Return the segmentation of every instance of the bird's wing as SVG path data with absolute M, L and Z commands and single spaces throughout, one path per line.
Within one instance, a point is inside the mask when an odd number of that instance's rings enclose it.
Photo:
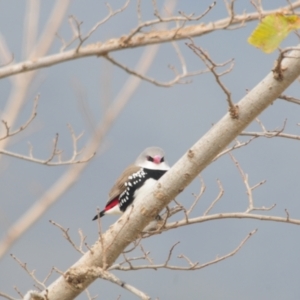
M 133 174 L 137 172 L 142 168 L 140 167 L 135 165 L 131 165 L 127 167 L 122 174 L 118 179 L 115 184 L 112 188 L 109 193 L 109 201 L 108 199 L 107 204 L 109 203 L 121 194 L 125 189 L 125 182 L 128 181 L 128 177 Z

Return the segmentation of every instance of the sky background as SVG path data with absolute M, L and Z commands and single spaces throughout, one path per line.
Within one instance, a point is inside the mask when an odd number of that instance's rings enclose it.
M 192 83 L 165 88 L 142 82 L 112 127 L 101 149 L 89 164 L 78 181 L 14 245 L 0 261 L 0 290 L 17 298 L 14 285 L 23 293 L 33 288 L 33 281 L 8 254 L 12 253 L 34 270 L 38 278 L 42 280 L 53 266 L 64 271 L 81 257 L 62 236 L 61 232 L 49 223 L 50 219 L 69 229 L 71 236 L 78 242 L 78 228 L 82 229 L 90 246 L 98 237 L 97 223 L 91 221 L 97 207 L 102 208 L 112 185 L 124 168 L 147 146 L 160 146 L 165 150 L 167 161 L 172 165 L 228 111 L 225 97 L 211 73 L 192 78 Z M 204 263 L 232 251 L 253 228 L 259 230 L 234 257 L 197 271 L 149 270 L 145 271 L 113 272 L 122 280 L 140 289 L 155 299 L 244 299 L 300 299 L 299 277 L 300 229 L 296 225 L 241 219 L 206 222 L 169 231 L 145 240 L 142 244 L 156 263 L 164 262 L 172 245 L 180 241 L 171 260 L 171 264 L 184 265 L 177 255 L 184 254 L 194 262 Z M 59 148 L 64 150 L 64 158 L 72 154 L 72 142 L 66 124 L 71 124 L 76 133 L 85 132 L 79 144 L 82 148 L 93 133 L 91 124 L 98 123 L 103 116 L 105 106 L 115 98 L 128 78 L 128 74 L 100 58 L 92 57 L 71 61 L 40 70 L 29 90 L 26 103 L 16 125 L 21 125 L 30 115 L 34 96 L 40 93 L 38 115 L 26 131 L 12 138 L 8 149 L 23 154 L 28 154 L 28 142 L 32 143 L 34 156 L 46 159 L 51 152 L 52 139 L 59 133 Z M 299 141 L 279 138 L 260 138 L 233 153 L 247 175 L 252 186 L 266 178 L 267 183 L 253 192 L 256 206 L 277 206 L 268 215 L 286 216 L 284 210 L 288 209 L 291 218 L 300 218 Z M 219 31 L 194 39 L 195 43 L 205 49 L 216 62 L 220 63 L 235 58 L 234 70 L 221 79 L 232 93 L 233 100 L 237 102 L 270 72 L 278 53 L 267 55 L 247 43 L 247 39 L 256 25 L 254 21 L 237 30 Z M 68 167 L 49 167 L 2 156 L 0 166 L 0 238 L 4 236 L 9 227 L 54 184 Z M 200 216 L 219 193 L 216 179 L 220 179 L 226 192 L 211 213 L 246 211 L 247 198 L 244 184 L 231 158 L 227 154 L 207 167 L 201 175 L 206 185 L 206 192 L 193 212 L 192 217 Z M 22 60 L 22 45 L 26 1 L 13 0 L 0 2 L 0 30 L 17 62 Z M 67 16 L 73 15 L 83 22 L 81 31 L 86 32 L 108 13 L 103 1 L 73 0 L 58 34 L 66 39 L 72 38 Z M 299 108 L 295 105 L 278 99 L 259 117 L 268 130 L 279 129 L 287 118 L 286 132 L 299 135 Z M 86 44 L 126 35 L 137 25 L 136 2 L 132 1 L 127 9 L 99 28 L 91 37 Z M 147 75 L 163 81 L 171 80 L 173 74 L 168 68 L 169 64 L 180 67 L 174 48 L 167 43 L 162 45 Z M 98 295 L 98 299 L 135 299 L 132 294 L 108 281 L 96 280 L 89 289 L 91 295 Z M 111 55 L 133 69 L 145 48 L 137 48 L 115 52 Z M 211 1 L 177 1 L 176 11 L 200 14 L 210 5 Z M 204 65 L 185 44 L 186 40 L 178 43 L 190 71 L 205 69 Z M 223 1 L 217 1 L 216 7 L 200 21 L 206 23 L 228 17 Z M 197 179 L 176 199 L 188 207 L 193 201 L 192 193 L 198 193 L 201 185 Z M 0 81 L 0 110 L 4 109 L 11 90 L 11 81 L 7 78 Z M 41 1 L 39 27 L 40 34 L 53 6 L 53 1 Z M 246 0 L 238 0 L 235 13 L 252 12 L 255 8 Z M 144 1 L 142 7 L 143 20 L 154 19 L 151 1 Z M 286 1 L 263 1 L 264 9 L 272 9 L 286 5 Z M 299 82 L 295 82 L 284 94 L 299 97 Z M 299 42 L 293 33 L 281 46 L 295 46 Z M 106 216 L 102 223 L 105 230 L 116 221 L 116 217 Z M 58 53 L 61 46 L 58 38 L 51 48 L 50 54 Z M 121 7 L 125 1 L 108 1 L 114 9 Z M 258 124 L 251 124 L 247 130 L 260 131 Z M 48 282 L 53 282 L 58 275 L 54 274 Z M 87 299 L 83 292 L 77 299 Z M 84 95 L 80 101 L 78 90 Z M 182 219 L 181 214 L 173 219 Z

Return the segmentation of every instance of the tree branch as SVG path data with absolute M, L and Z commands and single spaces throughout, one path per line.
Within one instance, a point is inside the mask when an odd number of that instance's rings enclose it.
M 20 299 L 14 298 L 2 292 L 0 292 L 0 296 L 9 300 L 18 300 Z
M 63 233 L 63 235 L 65 238 L 72 246 L 76 251 L 82 254 L 84 254 L 84 251 L 82 249 L 83 244 L 86 237 L 84 236 L 83 235 L 81 231 L 79 231 L 81 242 L 80 240 L 80 244 L 79 248 L 71 238 L 68 232 L 69 232 L 69 228 L 66 229 L 64 228 L 59 224 L 51 220 L 49 220 L 49 222 L 60 229 Z
M 67 47 L 71 45 L 74 41 L 78 39 L 79 40 L 79 44 L 76 48 L 76 53 L 82 45 L 98 28 L 109 20 L 114 16 L 122 12 L 127 8 L 130 1 L 131 0 L 127 0 L 124 5 L 120 9 L 114 10 L 111 7 L 108 3 L 105 3 L 106 6 L 108 10 L 108 12 L 107 16 L 100 21 L 96 23 L 90 31 L 84 36 L 82 35 L 81 30 L 81 26 L 82 22 L 79 22 L 74 16 L 70 16 L 69 20 L 75 22 L 75 29 L 71 22 L 71 27 L 73 30 L 73 37 L 70 42 L 66 42 L 59 36 L 63 44 L 63 46 L 61 49 L 61 51 L 65 50 Z
M 13 136 L 26 129 L 31 122 L 33 121 L 37 114 L 37 108 L 39 99 L 39 95 L 35 97 L 32 112 L 28 120 L 21 126 L 16 130 L 11 132 L 10 128 L 8 124 L 5 120 L 2 120 L 3 125 L 4 124 L 6 132 L 6 134 L 0 138 L 0 141 Z
M 107 54 L 103 57 L 106 59 L 116 66 L 122 69 L 126 72 L 131 75 L 133 75 L 143 80 L 153 84 L 157 86 L 164 87 L 170 87 L 174 85 L 175 84 L 179 84 L 186 83 L 188 82 L 182 82 L 182 79 L 206 73 L 209 70 L 202 70 L 194 72 L 188 72 L 185 70 L 180 74 L 176 74 L 175 78 L 174 79 L 167 82 L 162 82 L 150 77 L 146 76 L 131 69 L 117 61 L 109 55 Z
M 72 127 L 68 125 L 73 143 L 73 154 L 71 158 L 67 160 L 62 161 L 60 157 L 62 151 L 57 148 L 58 140 L 59 135 L 57 133 L 53 141 L 53 146 L 52 151 L 50 155 L 47 159 L 41 160 L 43 159 L 33 158 L 33 148 L 30 144 L 29 156 L 24 155 L 16 153 L 6 150 L 0 150 L 0 154 L 1 154 L 16 158 L 32 162 L 50 166 L 56 166 L 76 164 L 85 163 L 91 160 L 95 156 L 96 152 L 90 154 L 85 158 L 80 159 L 76 159 L 82 152 L 82 150 L 78 151 L 77 142 L 81 138 L 83 134 L 76 136 Z M 4 123 L 7 128 L 7 132 L 5 137 L 9 137 L 19 132 L 24 129 L 25 129 L 23 125 L 19 129 L 12 133 L 9 132 L 9 128 L 6 123 Z M 56 157 L 58 161 L 53 161 Z M 28 122 L 24 125 L 28 126 Z
M 66 191 L 74 184 L 87 165 L 88 164 L 72 164 L 69 168 L 45 194 L 30 208 L 26 213 L 10 227 L 0 242 L 0 258 L 6 253 L 13 243 L 45 213 L 49 207 L 57 201 L 61 196 Z M 95 152 L 99 145 L 103 140 L 106 134 L 109 130 L 114 121 L 119 115 L 128 102 L 140 83 L 140 79 L 133 77 L 128 79 L 123 88 L 119 93 L 107 111 L 102 121 L 97 127 L 93 136 L 86 146 L 85 153 L 91 155 Z M 145 50 L 138 63 L 137 68 L 142 72 L 146 72 L 150 66 L 158 50 L 159 45 Z
M 262 132 L 244 132 L 244 131 L 240 133 L 240 136 L 251 136 L 254 138 L 260 137 L 271 138 L 278 137 L 290 139 L 300 140 L 300 136 L 291 134 L 283 133 L 283 132 L 285 129 L 287 121 L 285 120 L 281 128 L 272 130 L 267 130 L 261 121 L 257 118 L 256 120 L 259 124 L 262 130 Z
M 131 266 L 121 266 L 120 264 L 112 266 L 112 269 L 126 271 L 133 270 L 152 269 L 156 270 L 157 269 L 166 269 L 186 271 L 194 270 L 198 270 L 217 263 L 226 259 L 236 254 L 250 238 L 252 236 L 257 232 L 257 228 L 256 230 L 251 231 L 234 250 L 229 253 L 206 263 L 199 265 L 199 263 L 198 262 L 194 263 L 184 255 L 179 255 L 178 258 L 183 258 L 188 262 L 189 266 L 185 267 L 169 265 L 169 261 L 171 257 L 173 249 L 178 243 L 172 246 L 167 259 L 164 264 L 136 265 L 138 266 L 129 265 Z
M 32 46 L 32 50 L 27 58 L 29 61 L 33 62 L 44 56 L 48 51 L 52 44 L 55 38 L 55 33 L 60 26 L 70 2 L 70 0 L 61 1 L 57 0 L 54 5 L 50 15 L 46 22 L 45 27 L 40 35 L 40 38 L 35 45 Z M 8 100 L 4 109 L 2 113 L 2 117 L 10 126 L 14 126 L 17 118 L 22 109 L 27 93 L 36 74 L 36 72 L 30 72 L 25 75 L 17 76 L 12 77 L 13 87 Z M 0 144 L 2 149 L 5 149 L 8 144 L 10 140 L 6 139 L 2 140 Z M 0 135 L 2 135 L 2 128 L 0 128 Z M 14 67 L 13 63 L 12 65 L 6 67 Z M 32 20 L 27 19 L 28 22 L 31 22 Z
M 187 46 L 203 61 L 206 66 L 214 76 L 218 85 L 226 95 L 226 101 L 228 102 L 229 110 L 233 119 L 234 117 L 234 119 L 238 118 L 238 106 L 235 106 L 232 100 L 231 93 L 225 86 L 222 82 L 220 78 L 222 76 L 231 72 L 233 68 L 234 64 L 233 58 L 228 61 L 220 64 L 215 63 L 205 51 L 199 47 L 195 45 L 193 41 L 191 43 L 187 43 Z M 230 64 L 227 70 L 223 71 L 222 73 L 218 73 L 215 69 L 226 66 Z M 234 1 L 232 1 L 231 0 L 232 6 Z
M 228 219 L 252 219 L 264 221 L 268 221 L 288 223 L 289 224 L 300 225 L 300 220 L 298 219 L 292 219 L 288 217 L 268 216 L 267 215 L 253 214 L 242 212 L 234 212 L 230 213 L 222 213 L 214 214 L 193 218 L 189 218 L 188 221 L 184 219 L 183 219 L 179 221 L 171 222 L 166 224 L 162 231 L 173 229 L 178 227 L 187 226 L 185 225 L 200 223 L 209 221 L 213 220 Z
M 297 98 L 285 95 L 280 95 L 278 98 L 278 99 L 285 100 L 289 102 L 290 102 L 300 105 L 300 99 L 297 99 Z
M 126 283 L 122 281 L 117 277 L 113 274 L 109 272 L 105 271 L 101 270 L 103 269 L 98 269 L 99 272 L 99 276 L 98 277 L 116 284 L 132 293 L 141 299 L 146 300 L 150 300 L 151 298 L 143 292 L 139 290 L 133 286 Z
M 142 200 L 139 196 L 135 201 L 134 208 L 126 211 L 119 220 L 108 229 L 102 236 L 102 242 L 98 241 L 91 247 L 92 253 L 88 252 L 79 259 L 71 268 L 71 270 L 81 270 L 92 267 L 103 267 L 103 257 L 105 257 L 105 266 L 110 267 L 117 258 L 131 242 L 137 238 L 148 223 L 155 218 L 160 211 L 165 207 L 203 170 L 210 164 L 217 154 L 221 152 L 227 145 L 265 109 L 276 100 L 279 95 L 300 75 L 300 52 L 292 52 L 293 58 L 285 58 L 282 63 L 285 70 L 283 78 L 280 82 L 274 78 L 273 73 L 270 73 L 239 102 L 239 119 L 232 119 L 228 113 L 217 123 L 179 159 L 169 171 L 159 180 L 154 189 L 150 188 L 147 194 L 146 191 Z M 77 283 L 79 279 L 81 284 L 74 289 L 73 281 L 66 280 L 65 277 L 60 277 L 48 287 L 47 291 L 49 299 L 53 300 L 60 299 L 70 300 L 76 297 L 96 279 L 83 277 L 77 278 L 75 275 L 74 279 Z M 273 217 L 247 214 L 243 213 L 219 214 L 207 216 L 202 216 L 202 221 L 223 217 L 234 218 L 244 217 L 265 220 L 282 221 L 294 224 L 300 224 L 300 220 L 286 219 L 278 217 Z M 188 223 L 184 220 L 179 222 L 171 223 L 174 227 L 175 225 Z M 170 229 L 170 223 L 165 226 Z M 47 293 L 43 290 L 42 295 Z M 200 221 L 196 217 L 194 220 Z
M 89 56 L 103 56 L 108 53 L 125 49 L 145 46 L 148 45 L 157 44 L 199 36 L 218 30 L 226 29 L 230 20 L 232 25 L 239 24 L 255 20 L 259 20 L 260 18 L 268 15 L 277 13 L 280 10 L 269 10 L 262 13 L 255 12 L 247 14 L 234 15 L 234 18 L 230 17 L 206 24 L 201 23 L 201 24 L 185 26 L 181 28 L 175 28 L 168 30 L 159 30 L 143 33 L 139 33 L 133 36 L 132 33 L 126 36 L 109 40 L 103 43 L 91 44 L 77 50 L 77 48 L 64 52 L 38 58 L 34 60 L 30 60 L 0 68 L 0 78 L 4 78 L 13 75 L 55 65 L 56 64 Z M 293 9 L 300 7 L 300 0 L 293 3 L 292 7 L 289 5 L 280 9 L 287 12 Z M 164 22 L 175 22 L 180 20 L 186 22 L 189 18 L 176 16 L 168 19 L 164 19 Z M 156 19 L 154 23 L 161 23 L 162 21 L 158 22 Z

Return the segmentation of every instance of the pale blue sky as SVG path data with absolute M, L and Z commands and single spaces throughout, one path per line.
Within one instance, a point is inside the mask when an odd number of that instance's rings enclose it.
M 106 140 L 104 153 L 95 157 L 89 165 L 78 182 L 15 244 L 0 262 L 0 290 L 16 297 L 13 285 L 23 292 L 33 288 L 31 279 L 8 254 L 12 253 L 34 270 L 41 280 L 53 266 L 64 271 L 80 257 L 64 239 L 60 231 L 49 223 L 49 218 L 68 228 L 72 236 L 78 242 L 77 230 L 81 227 L 90 245 L 97 239 L 97 224 L 91 221 L 97 207 L 102 207 L 106 201 L 109 190 L 121 171 L 146 147 L 155 145 L 165 149 L 167 160 L 171 165 L 215 123 L 227 112 L 225 97 L 210 73 L 193 78 L 192 84 L 162 88 L 143 82 L 111 129 Z M 163 262 L 173 244 L 180 240 L 171 263 L 182 265 L 182 261 L 175 257 L 180 254 L 186 254 L 191 260 L 203 263 L 233 250 L 250 231 L 258 227 L 258 232 L 250 239 L 239 253 L 225 261 L 198 271 L 172 271 L 166 270 L 148 271 L 114 272 L 124 281 L 144 291 L 154 299 L 244 299 L 300 299 L 299 260 L 300 247 L 298 226 L 242 219 L 238 220 L 218 220 L 177 229 L 145 240 L 143 244 L 157 264 Z M 20 119 L 20 124 L 29 115 L 34 95 L 41 93 L 37 117 L 28 130 L 30 134 L 22 133 L 8 149 L 21 153 L 27 153 L 29 140 L 34 147 L 34 155 L 45 159 L 50 152 L 51 142 L 56 133 L 60 133 L 59 146 L 67 154 L 71 153 L 71 141 L 66 124 L 70 123 L 78 133 L 86 131 L 80 145 L 83 146 L 92 133 L 78 97 L 76 87 L 80 87 L 85 93 L 85 107 L 89 109 L 95 121 L 99 121 L 103 113 L 103 97 L 108 93 L 113 101 L 128 77 L 127 73 L 112 66 L 101 58 L 91 57 L 56 65 L 40 71 L 28 95 L 28 102 Z M 261 138 L 254 141 L 247 147 L 233 152 L 248 176 L 252 186 L 265 178 L 268 182 L 254 192 L 255 203 L 259 206 L 277 205 L 270 214 L 284 216 L 284 209 L 288 209 L 292 218 L 300 218 L 299 187 L 299 142 L 294 140 L 272 139 Z M 267 55 L 249 45 L 246 40 L 258 22 L 254 21 L 239 30 L 221 31 L 195 39 L 195 43 L 207 50 L 215 61 L 220 63 L 235 58 L 235 68 L 223 80 L 232 93 L 233 100 L 237 102 L 271 70 L 278 53 Z M 65 167 L 48 167 L 5 157 L 1 161 L 0 237 L 64 172 Z M 216 179 L 221 179 L 226 193 L 212 212 L 224 212 L 245 211 L 247 203 L 245 188 L 239 174 L 229 156 L 225 156 L 212 164 L 201 174 L 208 188 L 192 216 L 201 215 L 218 193 Z M 0 30 L 18 62 L 21 57 L 23 20 L 25 11 L 25 1 L 2 1 L 0 5 Z M 286 132 L 298 134 L 299 113 L 295 105 L 278 100 L 260 116 L 267 129 L 279 128 L 287 117 Z M 94 33 L 89 42 L 101 41 L 126 34 L 137 24 L 135 2 L 131 3 L 127 11 L 117 16 Z M 83 32 L 87 31 L 107 13 L 103 1 L 72 1 L 67 16 L 74 15 L 83 22 Z M 168 64 L 179 66 L 174 49 L 168 44 L 163 44 L 148 74 L 160 80 L 168 80 L 173 77 Z M 98 280 L 90 288 L 91 295 L 99 295 L 98 299 L 117 299 L 118 295 L 122 295 L 121 299 L 135 299 L 132 294 L 108 282 Z M 212 1 L 179 1 L 175 11 L 202 13 Z M 134 67 L 144 48 L 120 51 L 111 55 L 129 66 Z M 185 41 L 179 41 L 179 45 L 191 71 L 204 68 L 203 64 L 185 45 Z M 227 17 L 223 1 L 217 1 L 216 7 L 200 22 L 208 22 Z M 177 199 L 188 206 L 193 200 L 191 193 L 196 193 L 200 190 L 199 181 L 195 180 Z M 9 95 L 10 85 L 9 79 L 2 79 L 0 83 L 1 96 L 0 109 L 4 108 Z M 42 29 L 53 3 L 43 1 L 41 5 L 40 28 Z M 253 7 L 245 0 L 236 1 L 236 12 L 253 11 Z M 61 36 L 70 37 L 70 30 L 66 17 L 59 32 Z M 285 1 L 265 1 L 265 7 L 270 9 L 286 5 Z M 299 81 L 285 92 L 299 98 Z M 147 4 L 143 8 L 144 20 L 152 18 L 151 6 Z M 102 219 L 104 228 L 108 228 L 117 218 L 108 216 Z M 299 42 L 293 35 L 283 44 L 294 46 Z M 114 8 L 120 7 L 124 1 L 110 1 Z M 51 53 L 59 51 L 60 44 L 58 40 L 52 48 Z M 251 130 L 260 130 L 256 124 L 251 126 Z M 86 299 L 86 295 L 82 293 L 77 299 Z

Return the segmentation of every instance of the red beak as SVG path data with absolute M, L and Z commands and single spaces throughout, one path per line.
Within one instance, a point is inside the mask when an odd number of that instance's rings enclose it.
M 157 155 L 153 157 L 153 162 L 156 164 L 160 164 L 161 162 L 161 156 Z

